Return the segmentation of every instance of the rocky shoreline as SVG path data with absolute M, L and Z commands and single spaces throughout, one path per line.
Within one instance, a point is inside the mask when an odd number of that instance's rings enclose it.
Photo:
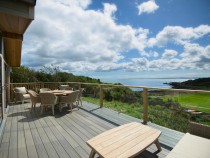
M 210 77 L 208 78 L 200 78 L 192 80 L 190 80 L 182 82 L 175 82 L 165 83 L 163 84 L 167 84 L 169 85 L 174 89 L 185 89 L 200 90 L 210 90 Z

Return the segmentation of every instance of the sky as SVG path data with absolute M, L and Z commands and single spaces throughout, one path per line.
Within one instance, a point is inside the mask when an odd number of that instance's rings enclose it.
M 35 19 L 25 33 L 22 52 L 22 65 L 38 70 L 44 66 L 54 65 L 58 67 L 63 71 L 72 73 L 76 75 L 82 75 L 101 79 L 122 77 L 127 78 L 143 78 L 190 77 L 210 77 L 210 0 L 44 0 L 46 1 L 38 0 L 35 9 Z

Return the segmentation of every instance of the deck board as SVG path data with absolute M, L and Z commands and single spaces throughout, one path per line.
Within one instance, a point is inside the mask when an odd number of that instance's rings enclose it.
M 47 134 L 44 129 L 45 128 L 47 128 L 45 127 L 43 128 L 39 128 L 38 131 L 39 134 L 41 139 L 42 139 L 42 141 L 45 147 L 47 153 L 50 158 L 59 158 L 59 157 L 53 146 L 50 141 L 47 135 Z
M 10 134 L 9 147 L 9 153 L 8 157 L 11 158 L 17 158 L 18 156 L 18 139 L 17 135 L 18 137 L 17 124 L 17 119 L 16 110 L 17 109 L 13 108 L 13 112 L 12 114 L 13 116 L 11 122 Z
M 24 131 L 18 131 L 18 157 L 25 158 L 27 158 L 28 157 L 27 152 L 27 150 L 25 140 Z
M 30 113 L 30 103 L 13 105 L 10 106 L 6 123 L 1 141 L 0 152 L 0 158 L 32 158 L 45 157 L 56 158 L 60 157 L 84 158 L 89 156 L 91 149 L 87 146 L 86 141 L 95 136 L 103 132 L 120 125 L 131 122 L 142 122 L 142 120 L 128 116 L 106 108 L 99 108 L 99 106 L 91 104 L 92 103 L 83 102 L 83 107 L 79 109 L 75 108 L 71 113 L 64 106 L 62 114 L 57 109 L 53 117 L 50 109 L 41 116 L 40 115 L 40 109 L 37 105 L 34 112 Z M 181 138 L 184 134 L 152 123 L 148 123 L 149 126 L 161 130 L 162 134 L 160 137 L 160 142 L 162 146 L 162 152 L 156 153 L 157 149 L 155 145 L 151 145 L 147 150 L 135 157 L 142 158 L 165 157 Z
M 33 128 L 35 129 L 31 129 L 31 131 L 34 142 L 37 152 L 38 156 L 41 157 L 48 157 L 48 155 L 43 144 L 41 139 L 38 133 L 37 129 Z

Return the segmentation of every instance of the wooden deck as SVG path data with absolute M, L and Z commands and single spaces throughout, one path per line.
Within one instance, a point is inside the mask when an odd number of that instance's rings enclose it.
M 10 107 L 0 146 L 0 158 L 42 158 L 46 157 L 55 158 L 80 158 L 78 157 L 85 158 L 89 157 L 90 149 L 86 144 L 86 141 L 95 136 L 107 130 L 120 125 L 134 121 L 138 122 L 142 122 L 141 120 L 116 112 L 106 108 L 101 109 L 97 106 L 83 101 L 84 106 L 78 110 L 74 108 L 72 113 L 67 111 L 64 107 L 62 114 L 57 110 L 54 117 L 51 114 L 51 109 L 42 116 L 39 115 L 40 109 L 37 107 L 35 112 L 30 113 L 29 111 L 30 103 L 14 105 Z M 158 153 L 155 145 L 153 145 L 145 151 L 136 157 L 149 157 L 147 158 L 165 157 L 176 144 L 183 136 L 185 134 L 175 131 L 150 123 L 148 125 L 162 131 L 162 134 L 159 139 L 162 147 L 162 151 Z

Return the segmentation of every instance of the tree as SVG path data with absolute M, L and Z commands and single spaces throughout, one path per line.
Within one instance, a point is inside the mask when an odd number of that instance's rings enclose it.
M 44 73 L 45 72 L 37 71 L 36 74 L 37 81 L 42 82 L 48 82 L 52 81 L 52 75 Z
M 17 83 L 32 82 L 36 82 L 37 80 L 36 76 L 36 72 L 35 71 L 24 66 L 22 66 L 18 67 L 12 68 L 11 77 L 11 82 Z
M 14 83 L 40 82 L 84 82 L 97 83 L 101 83 L 100 80 L 101 79 L 96 79 L 84 76 L 76 76 L 71 73 L 63 72 L 61 71 L 59 67 L 54 65 L 49 65 L 51 66 L 43 66 L 40 70 L 36 71 L 27 67 L 23 66 L 12 68 L 11 77 L 11 82 Z
M 42 66 L 44 67 L 39 70 L 39 71 L 44 73 L 47 74 L 53 75 L 59 72 L 61 72 L 60 68 L 58 67 L 60 66 L 56 66 L 52 64 L 49 66 Z

